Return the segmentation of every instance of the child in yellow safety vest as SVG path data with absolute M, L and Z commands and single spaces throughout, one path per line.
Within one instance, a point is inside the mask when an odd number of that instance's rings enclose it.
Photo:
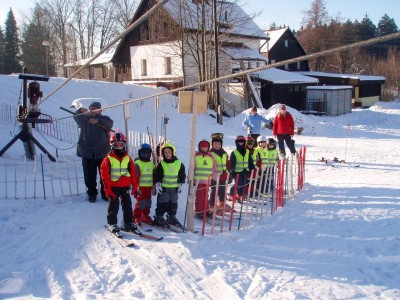
M 109 225 L 109 229 L 112 233 L 116 233 L 120 231 L 117 222 L 117 218 L 119 207 L 119 200 L 120 198 L 123 214 L 123 221 L 125 229 L 140 235 L 140 232 L 134 222 L 132 211 L 132 204 L 129 192 L 131 186 L 132 188 L 132 194 L 140 195 L 140 191 L 138 187 L 138 183 L 136 175 L 136 167 L 131 157 L 126 152 L 126 137 L 121 133 L 113 133 L 110 138 L 111 151 L 103 160 L 100 168 L 101 178 L 103 182 L 105 194 L 109 203 L 108 208 L 107 221 Z
M 182 225 L 178 220 L 176 216 L 178 205 L 178 195 L 182 190 L 182 186 L 186 179 L 185 168 L 184 164 L 176 157 L 176 150 L 174 144 L 167 142 L 161 146 L 161 154 L 163 158 L 156 168 L 155 173 L 155 179 L 156 181 L 155 190 L 157 194 L 157 204 L 153 224 L 160 227 L 169 228 L 171 224 L 178 227 L 182 227 Z M 167 220 L 164 219 L 164 214 L 167 213 Z
M 230 154 L 230 172 L 232 177 L 235 181 L 235 185 L 230 187 L 230 198 L 232 201 L 232 197 L 236 197 L 240 202 L 244 197 L 244 191 L 247 180 L 247 176 L 254 168 L 253 159 L 245 145 L 246 141 L 245 136 L 240 135 L 235 138 L 236 149 Z M 236 195 L 234 195 L 235 188 L 236 186 Z M 237 181 L 235 180 L 237 176 Z
M 250 188 L 250 197 L 251 197 L 256 194 L 254 190 L 256 186 L 257 177 L 257 173 L 254 169 L 252 176 L 252 178 L 250 178 L 251 174 L 251 171 L 247 176 L 247 183 L 245 189 L 244 194 L 247 195 Z M 246 138 L 246 149 L 250 150 L 249 151 L 249 153 L 252 157 L 253 161 L 256 167 L 257 158 L 257 154 L 258 152 L 256 149 L 256 142 L 253 137 L 249 136 L 247 137 Z
M 195 204 L 195 217 L 199 218 L 203 217 L 204 212 L 208 213 L 209 210 L 208 195 L 209 190 L 208 189 L 211 178 L 215 181 L 218 175 L 216 166 L 216 162 L 213 155 L 209 152 L 210 148 L 210 143 L 206 140 L 201 140 L 198 144 L 198 150 L 195 154 L 194 163 L 194 183 L 196 187 Z
M 266 173 L 265 173 L 268 166 L 268 155 L 267 140 L 265 136 L 259 136 L 257 139 L 257 145 L 256 149 L 257 153 L 257 160 L 259 168 L 259 179 L 257 182 L 257 191 L 260 191 L 260 185 L 261 187 L 261 194 L 263 194 L 263 189 L 265 181 Z
M 265 178 L 269 181 L 268 182 L 264 192 L 269 194 L 264 196 L 270 197 L 273 192 L 274 188 L 274 179 L 275 165 L 276 163 L 279 159 L 279 154 L 277 148 L 276 149 L 277 142 L 276 140 L 272 138 L 268 138 L 267 140 L 268 158 L 267 167 L 269 168 Z
M 135 161 L 136 168 L 139 181 L 139 187 L 141 195 L 135 195 L 136 199 L 135 207 L 133 211 L 133 215 L 135 219 L 135 223 L 140 225 L 142 221 L 143 222 L 151 225 L 153 221 L 150 215 L 152 192 L 155 182 L 155 164 L 151 161 L 152 151 L 151 146 L 145 143 L 140 146 L 138 153 L 138 157 Z
M 229 157 L 227 153 L 223 148 L 223 133 L 211 133 L 211 147 L 210 153 L 215 158 L 217 171 L 219 177 L 218 188 L 216 179 L 211 179 L 211 189 L 209 201 L 210 209 L 213 213 L 215 205 L 219 212 L 225 208 L 228 208 L 225 202 L 226 192 L 226 181 L 231 179 L 229 176 L 229 172 L 230 166 Z M 217 203 L 215 203 L 216 197 L 217 199 Z

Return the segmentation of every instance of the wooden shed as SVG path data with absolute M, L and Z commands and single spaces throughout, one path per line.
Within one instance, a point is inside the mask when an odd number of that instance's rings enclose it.
M 352 92 L 353 88 L 349 85 L 342 85 L 338 86 L 308 86 L 306 89 L 306 113 L 321 114 L 325 114 L 331 116 L 336 116 L 344 114 L 351 113 L 352 103 Z

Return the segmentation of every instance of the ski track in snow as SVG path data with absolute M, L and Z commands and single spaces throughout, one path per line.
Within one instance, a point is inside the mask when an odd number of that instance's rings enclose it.
M 0 299 L 295 299 L 400 299 L 400 196 L 400 162 L 398 156 L 400 152 L 400 103 L 379 103 L 368 109 L 355 109 L 352 114 L 338 117 L 304 116 L 288 107 L 296 120 L 296 124 L 305 128 L 303 135 L 295 136 L 296 146 L 307 146 L 305 187 L 273 215 L 249 224 L 245 230 L 219 233 L 219 226 L 212 237 L 208 227 L 205 238 L 199 234 L 167 232 L 155 229 L 152 234 L 164 236 L 164 240 L 156 242 L 124 234 L 138 245 L 133 249 L 122 247 L 105 230 L 107 203 L 101 200 L 93 204 L 87 202 L 85 195 L 42 199 L 0 199 Z M 68 107 L 72 99 L 86 96 L 107 98 L 110 105 L 133 94 L 137 97 L 153 94 L 154 90 L 142 87 L 80 81 L 73 82 L 68 94 L 58 93 L 56 102 L 48 101 L 45 108 L 56 114 L 60 105 Z M 176 115 L 176 99 L 162 96 L 165 106 L 159 108 L 160 115 L 165 111 L 170 118 L 168 135 L 177 147 L 179 157 L 189 167 L 188 150 L 190 115 Z M 225 133 L 224 149 L 232 151 L 236 134 L 244 134 L 241 124 L 246 111 L 234 118 L 224 120 L 224 127 L 220 127 L 207 115 L 199 115 L 196 141 L 209 137 L 210 132 L 221 131 Z M 132 105 L 134 112 L 130 121 L 130 127 L 145 133 L 154 103 Z M 0 104 L 18 97 L 14 93 L 20 89 L 20 81 L 11 76 L 0 76 L 0 81 L 10 89 L 0 96 Z M 23 144 L 18 141 L 3 159 L 19 160 L 23 157 Z M 115 128 L 124 128 L 121 109 L 106 111 L 116 122 Z M 330 160 L 336 157 L 349 163 L 359 164 L 359 167 L 337 163 L 332 167 L 320 162 L 321 156 Z M 178 217 L 183 220 L 186 196 L 185 190 L 180 197 Z M 48 84 L 41 84 L 45 95 L 62 80 L 51 79 Z M 277 106 L 261 112 L 268 118 L 275 115 Z M 9 136 L 10 127 L 0 127 L 1 136 Z M 200 229 L 198 221 L 195 228 Z

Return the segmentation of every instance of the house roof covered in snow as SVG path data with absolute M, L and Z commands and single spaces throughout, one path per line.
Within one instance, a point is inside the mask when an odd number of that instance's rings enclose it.
M 250 75 L 258 75 L 259 78 L 265 80 L 272 82 L 276 84 L 288 84 L 305 83 L 316 84 L 320 81 L 318 79 L 302 75 L 294 72 L 290 72 L 282 70 L 275 68 L 269 68 L 264 70 L 253 73 Z
M 344 78 L 348 78 L 357 79 L 361 81 L 385 81 L 385 77 L 383 76 L 374 76 L 366 75 L 348 74 L 332 73 L 313 71 L 299 71 L 295 73 L 307 76 L 325 77 Z
M 272 30 L 268 30 L 266 31 L 269 37 L 270 37 L 269 44 L 269 49 L 271 49 L 273 47 L 283 34 L 288 28 L 281 28 L 283 29 Z
M 253 49 L 251 49 L 247 47 L 221 47 L 221 50 L 229 56 L 234 60 L 244 59 L 251 60 L 259 60 L 266 61 L 267 59 L 266 57 L 262 55 L 258 52 Z
M 330 86 L 328 85 L 325 85 L 321 86 L 307 86 L 306 89 L 309 90 L 336 90 L 351 89 L 352 91 L 353 87 L 350 85 L 334 85 Z
M 116 48 L 112 47 L 111 48 L 106 51 L 106 52 L 102 54 L 98 57 L 92 62 L 88 65 L 96 65 L 103 64 L 111 62 L 111 60 L 114 54 Z M 65 65 L 66 67 L 81 66 L 87 63 L 91 58 L 90 56 L 90 58 L 86 58 L 75 62 L 73 63 L 69 63 Z
M 268 38 L 266 34 L 244 11 L 240 6 L 235 3 L 232 3 L 224 1 L 217 1 L 217 11 L 219 12 L 220 18 L 219 22 L 220 24 L 219 28 L 220 32 L 224 32 L 230 34 L 264 39 Z M 164 6 L 164 7 L 176 21 L 179 25 L 183 21 L 183 27 L 187 29 L 196 29 L 201 28 L 199 22 L 201 22 L 201 17 L 199 17 L 199 13 L 198 6 L 200 5 L 191 1 L 169 0 Z M 213 23 L 212 12 L 212 6 L 210 1 L 210 4 L 206 4 L 206 21 L 207 30 L 212 30 Z M 185 12 L 185 18 L 180 18 L 180 8 Z M 183 2 L 185 6 L 181 6 Z

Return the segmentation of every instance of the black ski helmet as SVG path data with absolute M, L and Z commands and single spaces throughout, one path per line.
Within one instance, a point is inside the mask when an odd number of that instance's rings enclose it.
M 152 154 L 152 150 L 150 145 L 146 143 L 145 143 L 141 145 L 138 152 L 139 159 L 144 160 L 150 160 Z

